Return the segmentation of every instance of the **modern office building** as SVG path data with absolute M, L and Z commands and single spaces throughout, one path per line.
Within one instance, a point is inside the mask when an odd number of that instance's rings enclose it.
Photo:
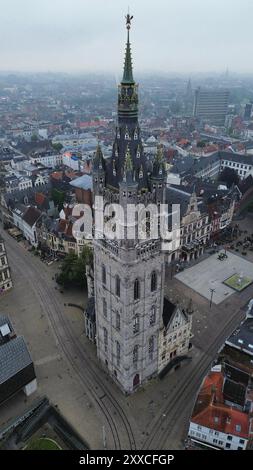
M 229 91 L 225 89 L 220 89 L 216 90 L 199 87 L 195 90 L 194 109 L 194 116 L 207 123 L 218 126 L 223 126 L 225 123 L 225 119 L 227 112 L 228 107 Z

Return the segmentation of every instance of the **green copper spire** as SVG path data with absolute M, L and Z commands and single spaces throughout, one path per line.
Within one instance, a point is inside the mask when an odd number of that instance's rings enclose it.
M 152 176 L 155 178 L 163 178 L 165 175 L 165 168 L 164 157 L 163 146 L 159 144 L 157 147 L 157 151 L 154 159 L 153 166 Z
M 131 27 L 131 20 L 134 18 L 128 13 L 126 16 L 127 39 L 126 48 L 125 58 L 124 67 L 124 71 L 123 76 L 122 83 L 134 83 L 132 66 L 131 49 L 129 38 L 129 31 Z

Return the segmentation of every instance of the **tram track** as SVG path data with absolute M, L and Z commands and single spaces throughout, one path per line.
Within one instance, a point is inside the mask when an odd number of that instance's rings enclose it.
M 66 359 L 85 389 L 86 389 L 95 405 L 104 418 L 107 431 L 111 434 L 113 445 L 115 449 L 136 449 L 135 437 L 129 420 L 123 407 L 115 397 L 109 388 L 98 375 L 99 369 L 92 366 L 90 360 L 86 355 L 82 344 L 73 331 L 69 321 L 65 316 L 60 302 L 56 299 L 54 287 L 50 286 L 42 271 L 37 264 L 37 260 L 29 260 L 30 254 L 21 252 L 21 248 L 14 242 L 5 236 L 6 243 L 10 245 L 9 253 L 8 257 L 13 268 L 18 271 L 20 276 L 26 275 L 27 279 L 47 316 L 56 339 Z M 76 358 L 83 364 L 81 368 Z

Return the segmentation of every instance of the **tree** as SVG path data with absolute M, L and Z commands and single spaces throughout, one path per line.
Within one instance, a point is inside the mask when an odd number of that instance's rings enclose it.
M 85 245 L 83 250 L 79 257 L 77 255 L 72 253 L 67 255 L 63 261 L 60 274 L 56 278 L 57 283 L 65 287 L 73 287 L 84 288 L 86 285 L 86 266 L 93 264 L 93 254 L 91 249 L 89 246 Z
M 53 143 L 52 146 L 56 151 L 60 152 L 62 150 L 63 146 L 61 143 Z
M 222 182 L 225 182 L 229 189 L 232 186 L 233 184 L 238 185 L 240 179 L 237 173 L 234 169 L 230 168 L 227 167 L 221 172 L 218 179 Z
M 201 140 L 203 141 L 198 141 L 197 143 L 197 147 L 200 148 L 204 148 L 206 145 L 205 141 Z
M 39 140 L 37 135 L 35 134 L 34 133 L 31 137 L 31 141 L 33 142 L 37 142 Z
M 57 206 L 59 210 L 61 210 L 63 206 L 63 204 L 65 200 L 65 195 L 63 191 L 58 190 L 54 188 L 53 187 L 51 194 L 51 196 L 54 202 L 55 206 Z

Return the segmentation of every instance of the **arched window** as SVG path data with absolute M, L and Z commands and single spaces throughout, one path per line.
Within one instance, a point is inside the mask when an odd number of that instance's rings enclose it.
M 154 336 L 151 336 L 149 340 L 149 359 L 152 360 L 153 360 L 154 348 Z
M 140 283 L 139 279 L 135 279 L 134 286 L 134 300 L 138 300 L 140 297 Z
M 140 378 L 139 374 L 136 374 L 134 377 L 133 382 L 133 386 L 134 388 L 138 386 L 140 382 Z
M 135 365 L 138 361 L 138 345 L 135 345 L 133 351 L 133 362 Z
M 116 313 L 116 329 L 119 330 L 120 330 L 120 315 L 117 311 Z
M 155 324 L 156 320 L 156 308 L 154 305 L 151 310 L 150 319 L 150 324 L 151 326 Z
M 103 313 L 104 317 L 107 317 L 107 303 L 105 298 L 103 298 Z
M 120 344 L 117 340 L 116 342 L 116 357 L 117 365 L 119 366 L 120 364 L 121 350 Z
M 156 290 L 157 290 L 157 275 L 155 271 L 153 271 L 151 275 L 151 290 L 152 292 Z
M 116 274 L 115 281 L 115 286 L 116 296 L 120 297 L 120 277 L 117 275 Z
M 139 331 L 139 316 L 137 313 L 134 317 L 133 326 L 133 333 L 138 333 Z
M 106 282 L 106 269 L 104 265 L 102 265 L 102 282 L 105 286 Z
M 108 333 L 106 328 L 103 328 L 104 338 L 104 344 L 105 352 L 107 352 L 108 340 Z

